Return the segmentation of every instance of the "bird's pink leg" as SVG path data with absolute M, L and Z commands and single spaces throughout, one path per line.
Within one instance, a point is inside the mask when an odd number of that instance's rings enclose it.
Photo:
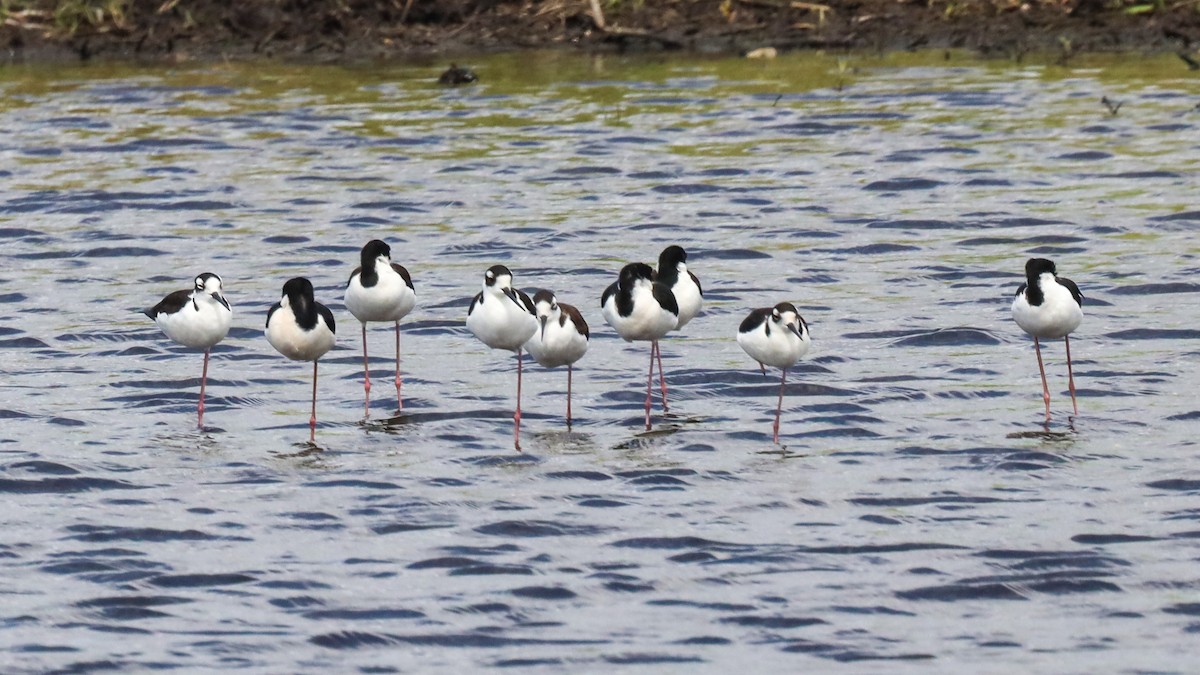
M 658 341 L 652 342 L 652 355 L 657 357 L 661 392 L 662 396 L 662 402 L 664 413 L 669 411 L 667 396 L 667 387 L 665 383 L 665 376 L 662 365 L 661 354 L 661 350 Z
M 207 374 L 209 361 L 210 349 L 206 349 L 204 353 L 204 361 L 202 373 L 202 379 L 198 405 L 198 427 L 203 428 L 203 416 L 205 408 L 205 394 Z
M 364 417 L 369 417 L 369 398 L 371 387 L 367 346 L 367 324 L 363 321 L 362 326 L 363 360 L 364 366 Z
M 1076 391 L 1073 379 L 1072 365 L 1071 360 L 1069 341 L 1069 334 L 1068 336 L 1064 336 L 1066 348 L 1066 354 L 1069 378 L 1069 388 L 1072 399 L 1072 402 L 1074 410 L 1074 415 L 1078 417 L 1078 409 L 1076 399 Z
M 571 407 L 572 376 L 572 364 L 568 364 L 568 380 L 567 403 L 567 416 L 566 414 L 568 431 L 570 431 L 572 418 Z
M 312 405 L 310 419 L 310 442 L 315 442 L 316 412 L 317 386 L 317 360 L 314 360 L 313 375 Z
M 650 365 L 648 373 L 645 406 L 645 424 L 647 432 L 651 430 L 651 413 L 652 401 L 651 397 L 653 376 L 655 359 L 655 353 L 657 345 L 657 341 L 652 341 L 652 348 L 650 356 Z
M 760 362 L 760 368 L 761 372 L 764 377 L 766 376 L 765 365 L 764 363 Z
M 514 445 L 516 450 L 520 451 L 520 444 L 519 440 L 520 436 L 521 407 L 520 403 L 521 397 L 522 369 L 523 371 L 522 362 L 521 350 L 519 347 L 517 351 L 518 369 L 517 394 L 516 410 L 514 416 Z
M 396 371 L 395 382 L 397 394 L 398 409 L 403 411 L 403 403 L 401 395 L 402 381 L 400 367 L 400 329 L 399 322 L 395 321 L 395 328 L 396 356 Z
M 1047 423 L 1051 419 L 1050 407 L 1050 394 L 1048 388 L 1046 376 L 1044 370 L 1043 361 L 1040 352 L 1040 346 L 1037 337 L 1034 337 L 1035 351 L 1036 353 L 1043 386 L 1043 395 L 1045 406 L 1045 413 Z
M 779 440 L 779 433 L 781 412 L 785 386 L 787 368 L 782 369 L 781 382 L 776 416 L 773 429 L 774 437 L 774 443 L 778 444 Z

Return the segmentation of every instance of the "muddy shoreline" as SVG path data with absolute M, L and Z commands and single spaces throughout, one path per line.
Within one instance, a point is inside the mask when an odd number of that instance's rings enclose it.
M 338 2 L 332 0 L 241 2 L 234 0 L 192 0 L 188 2 L 89 0 L 93 6 L 120 6 L 123 11 L 64 16 L 61 7 L 72 3 L 28 1 L 21 12 L 10 11 L 0 27 L 0 43 L 9 62 L 132 59 L 175 61 L 268 58 L 340 61 L 450 56 L 469 53 L 558 48 L 598 51 L 682 51 L 737 55 L 768 47 L 780 52 L 803 49 L 892 51 L 937 48 L 967 49 L 984 57 L 1017 58 L 1028 52 L 1055 52 L 1063 61 L 1082 51 L 1176 52 L 1192 66 L 1200 39 L 1200 0 L 1164 5 L 1138 5 L 1135 0 L 1058 2 L 845 0 L 817 4 L 790 0 L 728 0 L 721 2 L 686 0 L 581 0 L 541 2 L 496 0 L 405 0 Z

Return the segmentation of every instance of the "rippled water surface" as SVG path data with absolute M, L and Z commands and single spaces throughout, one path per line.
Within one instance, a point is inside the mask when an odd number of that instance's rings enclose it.
M 0 73 L 0 490 L 5 508 L 0 546 L 0 662 L 8 672 L 240 668 L 260 672 L 565 671 L 792 670 L 898 670 L 1064 672 L 1191 671 L 1200 619 L 1200 473 L 1197 469 L 1197 259 L 1200 87 L 1176 59 L 1128 56 L 1062 66 L 946 60 L 939 54 L 874 59 L 803 56 L 770 62 L 509 56 L 476 60 L 482 84 L 452 91 L 433 86 L 437 66 L 334 68 L 254 64 L 159 69 L 10 67 Z M 492 263 L 509 265 L 523 288 L 552 287 L 592 324 L 592 347 L 575 372 L 575 429 L 563 425 L 565 373 L 527 364 L 523 453 L 512 450 L 513 356 L 484 349 L 464 328 L 466 305 Z M 662 346 L 673 406 L 648 435 L 640 426 L 647 346 L 621 342 L 600 318 L 599 296 L 624 261 L 653 259 L 670 242 L 685 245 L 707 292 L 704 313 Z M 384 237 L 415 280 L 419 306 L 403 324 L 406 407 L 398 416 L 388 379 L 391 336 L 382 325 L 371 332 L 375 385 L 370 422 L 363 424 L 359 326 L 342 307 L 342 289 L 363 242 Z M 1048 256 L 1084 289 L 1086 317 L 1072 344 L 1082 414 L 1071 422 L 1062 343 L 1045 345 L 1055 419 L 1045 428 L 1033 345 L 1010 320 L 1009 305 L 1026 257 Z M 211 365 L 205 430 L 194 429 L 201 355 L 170 344 L 140 311 L 205 270 L 222 274 L 236 320 Z M 310 369 L 278 356 L 261 335 L 266 311 L 289 276 L 308 275 L 339 321 L 339 347 L 322 361 L 316 446 L 306 445 Z M 780 447 L 770 437 L 779 374 L 761 375 L 733 338 L 748 310 L 785 300 L 797 304 L 812 328 L 813 351 L 789 376 Z M 1111 117 L 1099 97 L 1124 102 Z

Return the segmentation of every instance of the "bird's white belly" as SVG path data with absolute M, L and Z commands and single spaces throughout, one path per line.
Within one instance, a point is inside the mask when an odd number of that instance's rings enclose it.
M 698 287 L 688 274 L 681 275 L 680 281 L 673 289 L 679 309 L 679 316 L 675 328 L 678 329 L 682 328 L 696 316 L 702 307 L 702 296 Z
M 173 314 L 159 314 L 156 318 L 156 322 L 166 335 L 174 341 L 189 347 L 208 349 L 225 338 L 231 325 L 232 312 L 216 302 L 194 302 L 190 300 L 181 310 Z
M 266 331 L 268 342 L 279 352 L 289 359 L 301 361 L 312 361 L 318 359 L 334 347 L 336 337 L 319 320 L 316 327 L 309 331 L 302 330 L 293 319 L 286 315 L 274 317 Z M 276 315 L 285 312 L 291 313 L 286 308 L 277 310 Z
M 585 338 L 573 329 L 573 325 L 569 321 L 566 327 L 556 324 L 548 325 L 543 336 L 540 331 L 536 331 L 526 344 L 525 347 L 538 363 L 544 367 L 552 368 L 573 363 L 583 356 L 589 345 Z
M 491 348 L 515 351 L 521 348 L 538 329 L 538 323 L 532 314 L 521 310 L 513 303 L 506 298 L 487 297 L 477 304 L 467 319 L 467 327 L 478 339 Z
M 393 272 L 389 274 L 380 274 L 379 279 L 375 286 L 368 288 L 363 287 L 360 282 L 360 277 L 356 276 L 347 287 L 344 299 L 347 309 L 360 321 L 398 321 L 408 314 L 414 308 L 416 299 L 415 294 L 397 273 Z

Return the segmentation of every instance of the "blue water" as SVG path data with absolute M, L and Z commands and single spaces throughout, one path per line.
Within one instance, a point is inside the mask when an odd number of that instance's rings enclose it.
M 1064 67 L 948 61 L 937 55 L 856 61 L 844 72 L 831 57 L 803 56 L 767 62 L 558 57 L 529 70 L 517 56 L 477 60 L 481 84 L 451 91 L 433 86 L 437 67 L 330 68 L 260 64 L 181 67 L 9 68 L 0 78 L 0 494 L 5 505 L 0 550 L 0 660 L 6 673 L 240 669 L 255 672 L 571 671 L 824 671 L 1189 672 L 1200 615 L 1197 443 L 1197 178 L 1200 166 L 1195 83 L 1173 58 L 1120 57 Z M 526 364 L 522 454 L 512 450 L 513 356 L 485 349 L 464 329 L 466 306 L 492 263 L 509 265 L 522 289 L 550 288 L 585 312 L 593 344 L 575 372 L 574 430 L 564 429 L 565 373 Z M 641 425 L 648 347 L 619 340 L 599 315 L 599 296 L 625 261 L 652 260 L 669 243 L 684 245 L 707 293 L 704 313 L 661 346 L 673 405 L 647 435 Z M 387 328 L 372 329 L 372 418 L 363 422 L 359 326 L 341 306 L 342 289 L 365 240 L 383 237 L 415 279 L 419 305 L 403 324 L 404 414 L 396 415 Z M 1071 340 L 1081 415 L 1072 420 L 1061 343 L 1045 345 L 1054 419 L 1045 427 L 1033 345 L 1010 320 L 1009 305 L 1028 256 L 1050 257 L 1085 292 L 1085 321 Z M 204 270 L 223 275 L 235 327 L 213 354 L 204 431 L 194 428 L 201 355 L 173 345 L 139 312 Z M 286 278 L 303 274 L 339 319 L 339 347 L 321 362 L 316 445 L 306 444 L 311 368 L 276 355 L 261 330 Z M 779 373 L 763 377 L 733 339 L 748 310 L 786 300 L 799 306 L 813 333 L 813 351 L 789 374 L 779 446 L 770 442 Z M 1098 102 L 1102 94 L 1124 102 L 1115 118 Z

